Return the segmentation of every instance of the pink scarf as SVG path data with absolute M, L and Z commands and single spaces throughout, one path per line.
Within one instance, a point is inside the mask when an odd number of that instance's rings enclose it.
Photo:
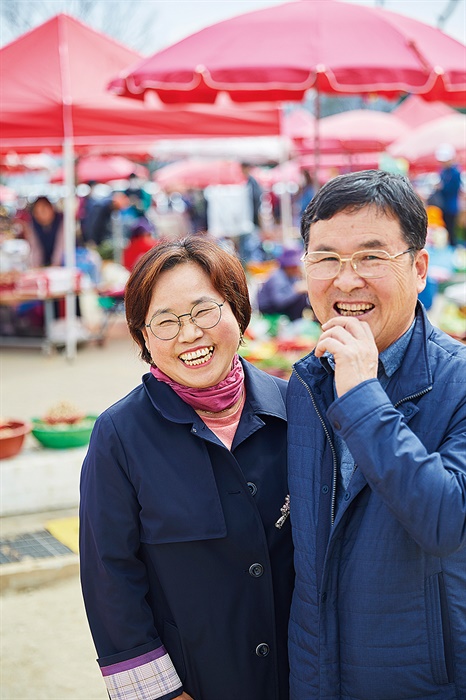
M 150 371 L 157 380 L 167 383 L 181 399 L 191 406 L 196 410 L 202 410 L 216 413 L 224 410 L 234 405 L 239 399 L 243 389 L 244 377 L 244 373 L 242 365 L 237 354 L 235 354 L 230 371 L 226 378 L 214 386 L 202 388 L 195 388 L 182 385 L 172 379 L 156 367 L 151 366 Z

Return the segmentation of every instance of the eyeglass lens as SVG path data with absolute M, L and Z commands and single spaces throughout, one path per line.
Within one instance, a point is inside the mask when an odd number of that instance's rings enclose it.
M 358 251 L 349 258 L 341 258 L 338 254 L 322 253 L 317 252 L 308 254 L 305 259 L 306 268 L 310 277 L 316 279 L 332 279 L 338 275 L 343 261 L 350 260 L 353 268 L 362 278 L 378 278 L 382 277 L 387 273 L 392 256 L 384 251 Z
M 221 304 L 211 301 L 197 303 L 191 310 L 190 314 L 184 314 L 180 317 L 171 313 L 166 313 L 156 314 L 151 320 L 149 325 L 152 332 L 157 338 L 167 340 L 175 338 L 179 331 L 182 323 L 180 319 L 184 316 L 190 316 L 189 320 L 202 329 L 208 329 L 213 327 L 219 323 L 221 316 Z

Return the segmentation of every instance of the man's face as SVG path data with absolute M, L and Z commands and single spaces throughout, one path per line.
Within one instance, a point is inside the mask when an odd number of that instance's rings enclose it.
M 412 322 L 418 293 L 425 287 L 428 259 L 427 251 L 423 250 L 414 253 L 414 263 L 411 254 L 405 254 L 390 262 L 386 276 L 375 279 L 364 279 L 355 272 L 349 262 L 343 264 L 338 276 L 332 280 L 316 280 L 307 275 L 307 280 L 310 302 L 316 316 L 321 323 L 338 316 L 353 316 L 368 323 L 374 336 L 379 352 L 384 350 L 401 336 L 409 327 Z M 311 224 L 307 252 L 332 251 L 345 258 L 360 250 L 383 250 L 392 255 L 405 251 L 409 246 L 403 237 L 399 221 L 378 212 L 372 205 L 354 212 L 343 211 L 328 219 Z

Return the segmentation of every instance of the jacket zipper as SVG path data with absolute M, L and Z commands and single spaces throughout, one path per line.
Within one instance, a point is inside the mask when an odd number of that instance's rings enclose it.
M 396 403 L 394 404 L 394 408 L 396 408 L 403 403 L 409 400 L 415 399 L 420 397 L 424 395 L 429 392 L 432 388 L 432 386 L 428 387 L 422 391 L 409 396 L 404 398 L 400 400 Z
M 318 409 L 313 395 L 309 387 L 296 371 L 294 367 L 293 369 L 294 373 L 310 395 L 313 406 L 318 416 L 330 445 L 333 457 L 333 482 L 332 487 L 331 510 L 331 525 L 333 526 L 335 518 L 336 492 L 336 487 L 338 475 L 337 455 L 330 435 L 323 419 Z
M 310 395 L 312 403 L 322 425 L 330 445 L 333 457 L 333 481 L 332 488 L 331 511 L 331 525 L 333 526 L 335 518 L 336 494 L 336 487 L 338 475 L 338 469 L 336 452 L 328 430 L 318 409 L 313 395 L 308 385 L 293 368 L 294 373 Z M 430 386 L 424 390 L 408 396 L 400 400 L 394 404 L 394 408 L 396 408 L 407 401 L 421 397 L 430 391 L 432 387 Z M 351 480 L 357 468 L 357 464 L 355 463 L 350 479 Z

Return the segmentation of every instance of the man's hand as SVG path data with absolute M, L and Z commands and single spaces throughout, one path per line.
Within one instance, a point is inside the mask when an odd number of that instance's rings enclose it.
M 173 700 L 194 700 L 190 695 L 184 692 L 179 696 L 178 696 Z
M 377 377 L 378 361 L 378 352 L 372 332 L 369 324 L 354 317 L 334 317 L 322 325 L 323 331 L 316 345 L 315 355 L 320 358 L 326 351 L 334 355 L 335 365 L 335 382 L 337 395 L 341 396 L 348 391 L 362 382 Z

